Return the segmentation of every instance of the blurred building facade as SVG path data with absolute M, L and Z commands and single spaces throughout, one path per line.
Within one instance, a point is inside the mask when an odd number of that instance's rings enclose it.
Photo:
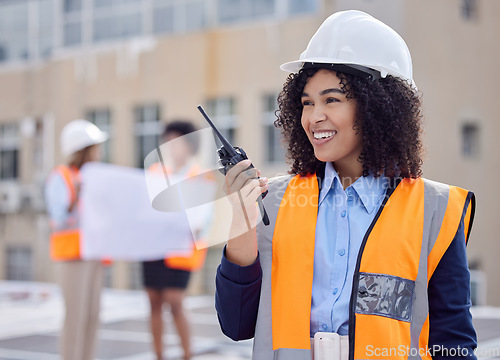
M 43 182 L 52 167 L 63 161 L 58 148 L 58 135 L 65 124 L 73 119 L 86 118 L 110 133 L 111 137 L 105 147 L 105 160 L 116 164 L 141 167 L 145 156 L 155 147 L 164 121 L 175 117 L 190 118 L 205 126 L 195 106 L 202 104 L 218 126 L 233 143 L 244 148 L 255 164 L 268 176 L 288 171 L 279 137 L 273 126 L 276 97 L 287 75 L 278 69 L 280 64 L 297 58 L 316 29 L 327 16 L 338 10 L 355 9 L 367 11 L 396 29 L 408 43 L 414 61 L 414 79 L 423 96 L 425 124 L 424 139 L 427 151 L 424 166 L 424 177 L 472 189 L 476 193 L 478 204 L 475 224 L 468 249 L 473 281 L 474 303 L 500 305 L 500 262 L 495 258 L 500 252 L 495 215 L 500 213 L 500 193 L 494 181 L 500 173 L 495 166 L 500 153 L 494 134 L 500 130 L 497 94 L 500 24 L 496 18 L 500 11 L 500 2 L 487 0 L 402 1 L 398 0 L 0 0 L 0 279 L 54 281 L 56 272 L 48 254 L 48 225 L 42 195 Z M 139 286 L 137 264 L 117 262 L 109 271 L 108 283 L 113 287 L 134 288 Z M 198 291 L 213 291 L 213 276 L 220 257 L 220 248 L 210 249 L 205 268 L 198 278 Z

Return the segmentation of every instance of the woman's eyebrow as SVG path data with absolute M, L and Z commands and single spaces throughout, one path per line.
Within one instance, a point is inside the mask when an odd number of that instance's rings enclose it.
M 340 90 L 342 89 L 336 88 L 329 88 L 331 89 L 327 89 L 320 92 L 320 95 L 324 95 L 330 93 L 337 93 L 344 94 L 344 91 Z
M 344 94 L 344 91 L 338 88 L 330 88 L 328 89 L 322 90 L 319 94 L 320 96 L 331 93 L 335 93 Z M 301 95 L 301 97 L 310 97 L 308 96 L 310 95 L 305 92 L 304 91 Z

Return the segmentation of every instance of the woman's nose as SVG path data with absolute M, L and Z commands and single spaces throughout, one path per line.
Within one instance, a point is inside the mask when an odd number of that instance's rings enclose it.
M 314 109 L 312 117 L 312 122 L 317 123 L 323 121 L 325 121 L 327 117 L 326 118 L 326 114 L 322 108 L 322 107 L 319 106 L 315 106 Z

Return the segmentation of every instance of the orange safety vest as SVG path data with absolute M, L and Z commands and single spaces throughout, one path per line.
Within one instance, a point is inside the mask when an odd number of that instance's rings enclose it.
M 171 268 L 189 271 L 197 271 L 203 267 L 205 260 L 207 251 L 207 247 L 200 240 L 197 248 L 193 240 L 192 250 L 190 254 L 183 253 L 178 255 L 172 254 L 164 259 L 165 265 Z M 172 171 L 168 168 L 163 166 L 159 163 L 153 163 L 148 169 L 148 171 L 168 174 Z M 186 175 L 187 178 L 194 177 L 201 173 L 201 167 L 194 165 L 187 170 Z
M 419 178 L 402 180 L 398 185 L 390 188 L 376 216 L 364 237 L 359 253 L 355 272 L 350 306 L 349 329 L 349 359 L 380 359 L 380 354 L 369 349 L 394 349 L 390 353 L 384 354 L 383 359 L 407 359 L 414 349 L 424 359 L 431 359 L 428 355 L 429 322 L 427 296 L 427 285 L 439 262 L 453 240 L 463 220 L 466 240 L 469 235 L 474 213 L 474 195 L 466 190 Z M 310 318 L 315 236 L 319 190 L 316 175 L 304 177 L 282 177 L 270 184 L 270 196 L 266 197 L 265 204 L 271 219 L 271 227 L 257 226 L 259 250 L 263 274 L 260 303 L 255 335 L 253 359 L 270 359 L 305 360 L 311 358 L 310 347 Z
M 193 245 L 192 253 L 189 255 L 171 255 L 165 259 L 165 264 L 171 268 L 189 271 L 196 271 L 202 268 L 206 257 L 207 248 L 205 247 L 198 249 Z
M 75 260 L 81 258 L 80 249 L 80 234 L 78 214 L 77 208 L 74 213 L 69 215 L 65 224 L 57 226 L 51 222 L 52 231 L 50 237 L 50 255 L 52 259 L 56 261 Z M 68 190 L 70 198 L 70 204 L 77 200 L 75 184 L 78 180 L 79 172 L 77 168 L 61 165 L 55 168 L 51 176 L 59 175 L 63 178 Z

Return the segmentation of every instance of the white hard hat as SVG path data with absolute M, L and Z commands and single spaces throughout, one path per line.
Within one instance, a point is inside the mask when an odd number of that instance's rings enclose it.
M 280 68 L 285 71 L 292 72 L 298 72 L 306 63 L 321 64 L 340 64 L 358 71 L 362 71 L 369 75 L 383 78 L 390 75 L 409 81 L 413 85 L 411 56 L 406 44 L 399 34 L 382 22 L 363 12 L 354 10 L 336 12 L 327 18 L 312 37 L 305 51 L 300 55 L 300 59 L 283 64 Z
M 107 134 L 99 129 L 98 127 L 89 121 L 80 119 L 72 121 L 65 125 L 61 132 L 60 141 L 62 154 L 65 156 L 71 155 L 89 146 L 99 144 L 107 140 L 108 138 Z

